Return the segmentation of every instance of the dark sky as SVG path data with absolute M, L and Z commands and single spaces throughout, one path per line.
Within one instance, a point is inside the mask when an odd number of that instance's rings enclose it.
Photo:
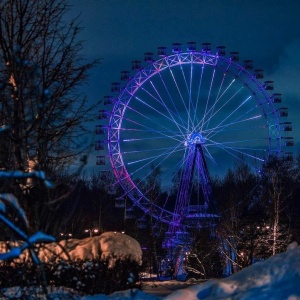
M 102 62 L 92 73 L 86 91 L 90 101 L 95 101 L 110 93 L 110 86 L 112 82 L 119 81 L 120 71 L 130 69 L 132 60 L 138 59 L 142 60 L 145 52 L 156 52 L 157 46 L 165 46 L 170 47 L 173 43 L 178 42 L 184 45 L 189 41 L 196 41 L 199 46 L 204 42 L 210 42 L 213 48 L 220 45 L 226 46 L 227 51 L 239 51 L 241 60 L 250 59 L 254 60 L 254 68 L 264 68 L 266 80 L 275 80 L 275 91 L 283 94 L 283 106 L 289 106 L 289 121 L 293 121 L 293 134 L 296 145 L 295 150 L 298 151 L 300 138 L 299 132 L 300 94 L 300 1 L 294 0 L 275 0 L 271 1 L 247 0 L 210 0 L 204 1 L 188 0 L 184 1 L 170 0 L 70 0 L 73 15 L 79 14 L 84 28 L 80 36 L 85 42 L 83 52 L 88 59 L 103 58 Z

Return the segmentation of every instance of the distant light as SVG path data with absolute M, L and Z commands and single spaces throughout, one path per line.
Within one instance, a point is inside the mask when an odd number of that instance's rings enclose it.
M 120 233 L 125 234 L 125 232 L 123 231 Z

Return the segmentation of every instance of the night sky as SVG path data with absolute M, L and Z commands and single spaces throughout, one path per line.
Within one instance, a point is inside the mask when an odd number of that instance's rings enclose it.
M 188 41 L 196 41 L 199 48 L 203 42 L 211 42 L 213 53 L 216 46 L 225 45 L 227 52 L 236 51 L 240 52 L 240 61 L 247 59 L 252 59 L 254 63 L 254 68 L 261 68 L 265 70 L 265 80 L 274 80 L 274 92 L 283 93 L 283 105 L 289 107 L 289 116 L 288 121 L 293 121 L 293 131 L 291 135 L 295 138 L 294 152 L 298 152 L 300 139 L 299 132 L 300 121 L 298 116 L 300 112 L 300 63 L 299 59 L 300 47 L 300 1 L 284 1 L 280 0 L 266 1 L 251 0 L 243 1 L 232 0 L 224 1 L 205 1 L 153 0 L 147 1 L 128 0 L 71 0 L 72 10 L 72 15 L 80 15 L 81 24 L 84 28 L 79 37 L 85 40 L 83 52 L 87 59 L 102 58 L 101 64 L 94 69 L 85 88 L 86 93 L 91 102 L 101 99 L 104 95 L 109 95 L 112 82 L 119 80 L 121 70 L 130 70 L 132 60 L 143 60 L 144 53 L 149 51 L 156 53 L 157 47 L 164 46 L 171 47 L 172 43 L 178 42 L 185 46 Z

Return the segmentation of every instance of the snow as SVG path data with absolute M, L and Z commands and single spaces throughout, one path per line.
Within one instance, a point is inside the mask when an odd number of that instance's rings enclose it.
M 293 300 L 300 299 L 300 248 L 297 243 L 293 243 L 288 248 L 286 252 L 273 256 L 266 260 L 255 264 L 227 278 L 220 280 L 210 280 L 201 285 L 193 286 L 186 289 L 177 291 L 164 298 L 166 300 L 176 300 L 183 299 L 187 300 L 194 299 L 205 299 L 209 300 L 216 299 L 241 299 L 245 300 L 256 299 L 262 300 L 279 299 L 281 300 L 286 299 Z
M 227 278 L 219 280 L 213 279 L 199 285 L 193 285 L 184 289 L 180 289 L 164 297 L 159 297 L 140 291 L 126 291 L 114 293 L 108 296 L 100 295 L 82 297 L 83 300 L 115 300 L 119 299 L 150 300 L 162 299 L 167 300 L 190 300 L 201 299 L 205 300 L 232 299 L 251 300 L 249 299 L 264 300 L 285 300 L 300 300 L 300 247 L 295 242 L 288 247 L 286 252 L 273 256 L 266 260 L 254 264 Z
M 110 259 L 110 266 L 113 266 L 116 259 L 124 259 L 128 258 L 136 261 L 141 264 L 142 260 L 142 250 L 139 243 L 131 237 L 125 234 L 117 232 L 105 232 L 99 236 L 95 236 L 82 239 L 71 239 L 58 241 L 58 243 L 54 242 L 46 244 L 40 250 L 38 256 L 42 262 L 49 262 L 62 259 L 66 260 L 70 259 L 74 261 L 79 260 L 90 260 L 99 258 L 104 259 Z M 0 253 L 7 252 L 8 250 L 8 244 L 5 242 L 0 242 Z M 39 234 L 33 235 L 34 241 L 41 239 L 49 240 L 47 235 Z M 29 253 L 26 249 L 20 256 L 20 261 L 26 261 L 29 257 Z M 11 246 L 18 247 L 13 249 L 23 249 L 22 244 L 14 241 Z M 13 254 L 13 250 L 7 253 Z
M 295 242 L 288 247 L 286 252 L 271 257 L 264 261 L 258 262 L 250 266 L 227 278 L 217 280 L 213 279 L 201 284 L 193 284 L 185 288 L 179 289 L 165 296 L 154 295 L 149 288 L 144 291 L 134 289 L 116 292 L 110 295 L 104 295 L 102 294 L 90 296 L 80 296 L 73 291 L 69 291 L 65 289 L 57 290 L 53 290 L 50 294 L 53 299 L 64 299 L 93 300 L 117 300 L 121 299 L 146 300 L 156 300 L 160 299 L 169 300 L 192 300 L 201 299 L 206 300 L 233 299 L 248 300 L 252 299 L 261 300 L 300 300 L 300 246 Z M 140 246 L 124 235 L 122 239 L 119 234 L 109 232 L 104 235 L 106 241 L 105 246 L 101 248 L 109 255 L 111 254 L 125 256 L 124 245 L 136 255 L 140 253 Z M 153 288 L 157 295 L 161 286 L 176 283 L 176 281 L 164 282 L 152 282 Z M 8 289 L 5 295 L 9 295 L 11 291 Z M 84 240 L 90 245 L 89 238 Z M 181 283 L 183 287 L 186 283 Z M 45 299 L 40 296 L 39 299 Z M 180 287 L 180 282 L 177 287 Z

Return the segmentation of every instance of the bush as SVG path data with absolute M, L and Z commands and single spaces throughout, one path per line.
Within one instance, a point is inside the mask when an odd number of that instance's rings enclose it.
M 139 280 L 139 271 L 140 267 L 137 262 L 129 260 L 116 260 L 114 268 L 108 268 L 108 261 L 98 259 L 90 261 L 62 261 L 55 263 L 38 265 L 29 263 L 12 264 L 6 263 L 0 267 L 0 285 L 1 289 L 14 286 L 27 287 L 39 286 L 43 279 L 41 270 L 43 269 L 45 275 L 49 286 L 62 287 L 68 287 L 88 295 L 99 294 L 110 294 L 116 291 L 133 288 L 141 288 L 141 284 Z

